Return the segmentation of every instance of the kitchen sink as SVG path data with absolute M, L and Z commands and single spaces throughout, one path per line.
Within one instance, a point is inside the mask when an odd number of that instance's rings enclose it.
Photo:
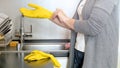
M 23 50 L 41 50 L 45 51 L 52 50 L 65 50 L 65 44 L 60 44 L 50 43 L 46 43 L 34 44 L 36 43 L 33 44 L 29 43 L 31 44 L 25 43 L 23 47 Z
M 46 52 L 52 54 L 57 57 L 67 57 L 68 55 L 68 50 L 65 49 L 65 43 L 24 43 L 23 47 L 22 48 L 23 51 L 27 51 L 38 50 Z

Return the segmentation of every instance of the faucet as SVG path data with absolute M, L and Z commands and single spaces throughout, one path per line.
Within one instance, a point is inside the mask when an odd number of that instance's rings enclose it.
M 21 15 L 20 20 L 20 33 L 15 35 L 17 36 L 15 37 L 20 37 L 20 43 L 22 44 L 18 45 L 17 49 L 19 50 L 17 51 L 22 50 L 24 43 L 24 37 L 32 37 L 32 25 L 30 25 L 30 32 L 25 32 L 24 27 L 24 17 L 25 16 Z M 17 33 L 18 33 L 18 32 L 17 31 Z
M 24 19 L 23 21 L 24 17 L 25 16 L 21 15 L 20 22 L 20 41 L 21 45 L 20 46 L 20 50 L 22 50 L 24 41 L 24 22 L 23 24 Z

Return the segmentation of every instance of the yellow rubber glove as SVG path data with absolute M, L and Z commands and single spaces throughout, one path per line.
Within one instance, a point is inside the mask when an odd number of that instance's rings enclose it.
M 28 4 L 28 6 L 33 7 L 31 8 L 35 8 L 34 9 L 20 8 L 20 11 L 24 16 L 32 18 L 51 18 L 51 17 L 53 13 L 50 11 L 46 9 L 41 6 L 34 4 L 30 4 L 32 3 Z
M 24 60 L 29 61 L 36 61 L 50 59 L 51 60 L 55 67 L 60 68 L 61 65 L 60 64 L 54 56 L 50 54 L 46 53 L 43 52 L 38 50 L 35 50 L 33 51 L 28 55 L 24 58 Z
M 42 59 L 37 61 L 31 62 L 29 62 L 25 61 L 26 64 L 34 68 L 39 67 L 40 67 L 40 68 L 46 64 L 51 60 L 49 59 Z

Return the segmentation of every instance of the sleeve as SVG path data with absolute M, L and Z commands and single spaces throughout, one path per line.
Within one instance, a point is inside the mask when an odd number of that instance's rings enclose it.
M 73 17 L 73 19 L 77 19 L 78 21 L 79 17 L 77 11 L 76 11 Z
M 108 23 L 106 22 L 109 18 L 110 14 L 111 14 L 113 9 L 114 9 L 114 3 L 112 3 L 112 0 L 100 0 L 96 1 L 92 9 L 90 16 L 87 20 L 81 20 L 83 21 L 79 20 L 75 20 L 74 27 L 76 29 L 73 29 L 77 32 L 84 33 L 86 35 L 92 35 L 93 36 L 99 34 L 104 28 L 104 26 Z

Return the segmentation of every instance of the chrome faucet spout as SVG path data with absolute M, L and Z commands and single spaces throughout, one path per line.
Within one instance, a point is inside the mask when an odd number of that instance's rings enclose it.
M 21 15 L 20 26 L 20 40 L 21 46 L 20 44 L 20 49 L 21 51 L 23 46 L 24 40 L 24 22 L 23 24 L 24 19 L 23 21 L 24 17 L 25 16 Z

